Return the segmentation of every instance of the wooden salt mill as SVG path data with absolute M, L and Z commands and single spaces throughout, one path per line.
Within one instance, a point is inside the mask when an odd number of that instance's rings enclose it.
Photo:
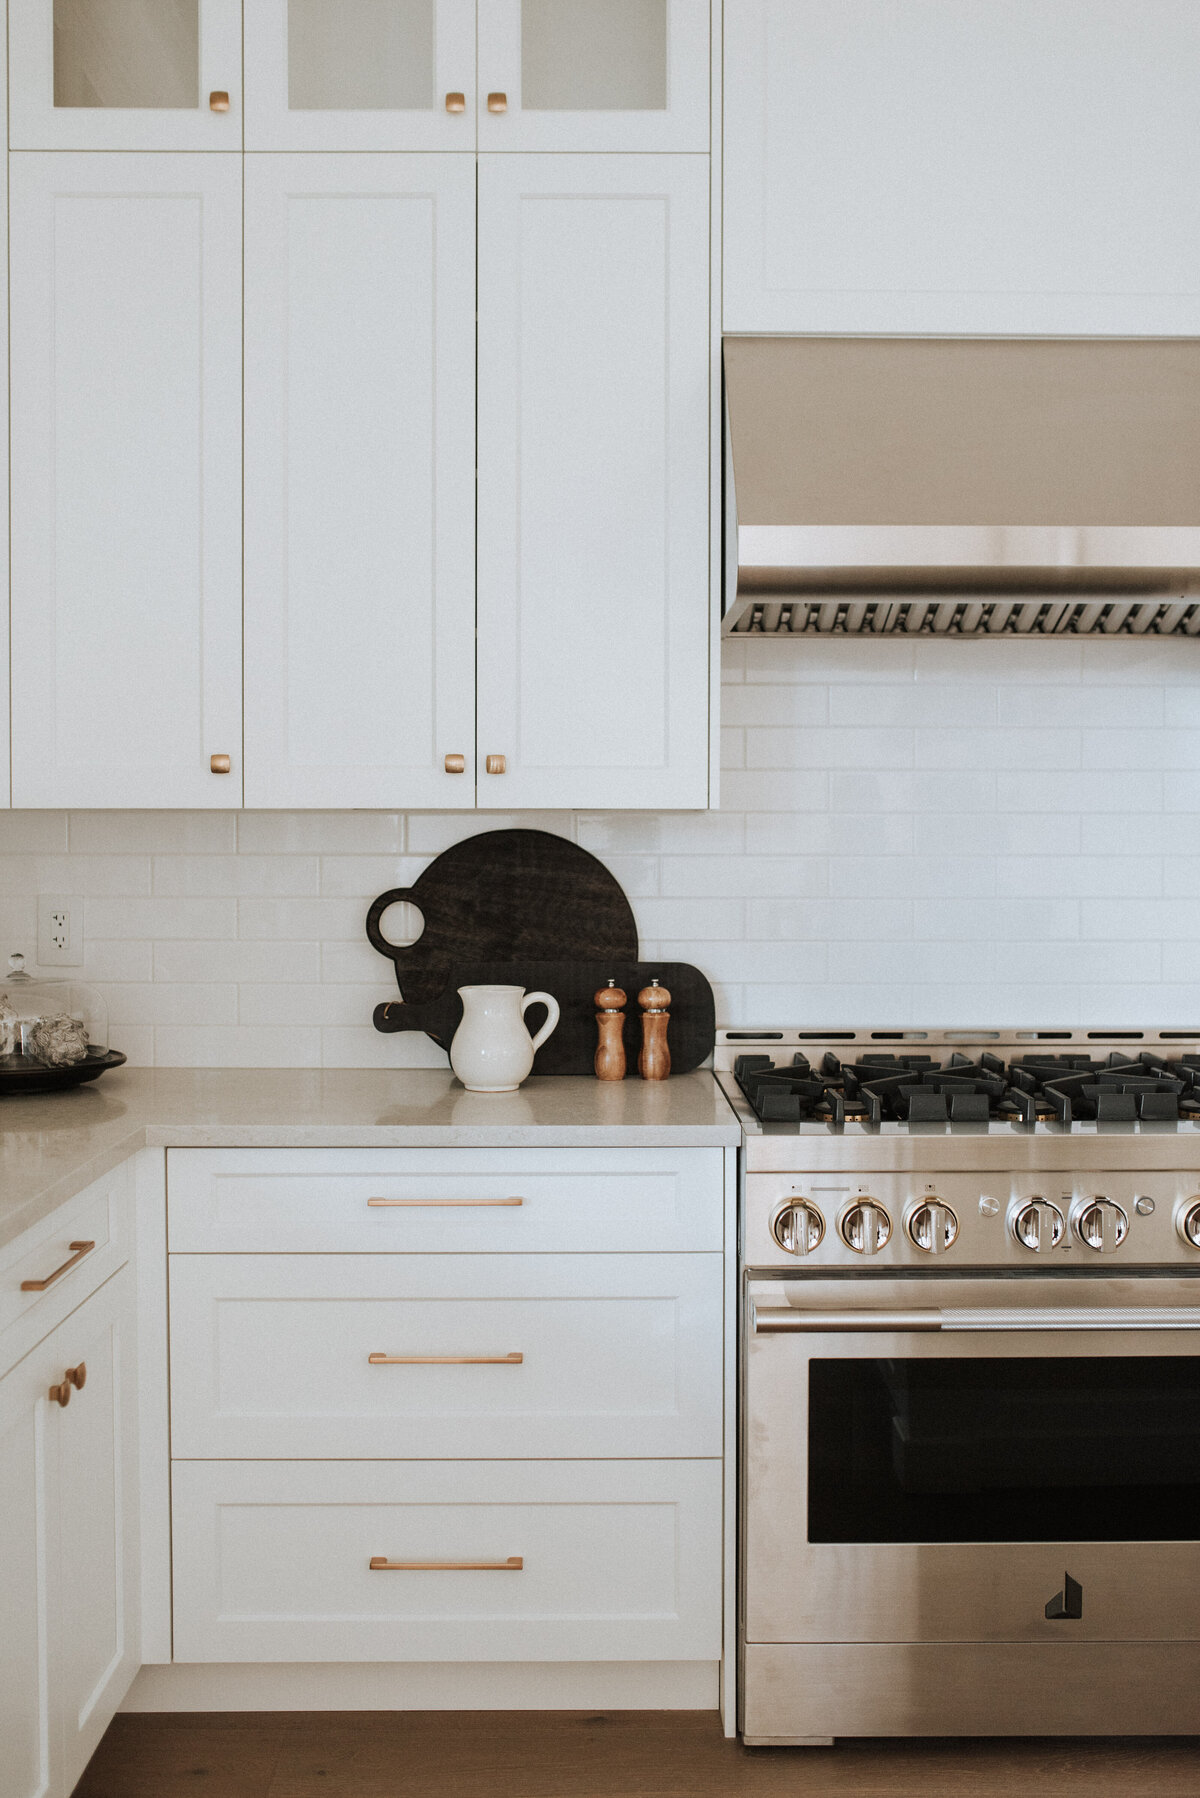
M 611 981 L 594 994 L 599 1041 L 594 1060 L 594 1070 L 598 1080 L 619 1081 L 626 1077 L 626 1059 L 623 1036 L 626 993 Z
M 663 1080 L 669 1077 L 671 1062 L 667 1039 L 671 993 L 655 979 L 638 994 L 638 1002 L 643 1011 L 642 1030 L 642 1045 L 638 1065 L 642 1078 L 649 1080 Z

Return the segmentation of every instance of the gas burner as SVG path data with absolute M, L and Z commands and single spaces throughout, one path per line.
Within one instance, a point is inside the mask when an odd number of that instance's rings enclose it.
M 1050 1101 L 1057 1121 L 1068 1125 L 1075 1119 L 1114 1123 L 1145 1121 L 1173 1121 L 1200 1116 L 1200 1059 L 1192 1056 L 1171 1062 L 1146 1051 L 1134 1059 L 1114 1051 L 1103 1062 L 1079 1055 L 1035 1055 L 1016 1059 L 1008 1070 L 1014 1087 Z

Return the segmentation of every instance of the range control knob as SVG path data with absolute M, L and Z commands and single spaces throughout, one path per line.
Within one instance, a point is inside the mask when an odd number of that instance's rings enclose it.
M 1125 1238 L 1128 1231 L 1128 1216 L 1120 1205 L 1105 1197 L 1097 1197 L 1091 1200 L 1081 1202 L 1076 1208 L 1073 1217 L 1074 1229 L 1081 1243 L 1102 1254 L 1115 1252 Z
M 1040 1197 L 1035 1197 L 1017 1207 L 1012 1219 L 1012 1231 L 1018 1243 L 1034 1252 L 1043 1252 L 1057 1246 L 1065 1233 L 1065 1222 L 1061 1210 L 1054 1204 Z
M 1186 1201 L 1177 1219 L 1177 1226 L 1180 1236 L 1188 1246 L 1200 1248 L 1200 1196 Z
M 865 1197 L 850 1205 L 842 1215 L 839 1226 L 841 1236 L 847 1247 L 857 1254 L 873 1255 L 880 1251 L 890 1239 L 892 1228 L 888 1213 L 873 1198 Z
M 959 1226 L 957 1215 L 951 1207 L 938 1198 L 929 1198 L 914 1207 L 908 1214 L 906 1226 L 910 1240 L 921 1251 L 935 1255 L 943 1253 L 952 1246 L 958 1236 Z
M 777 1243 L 788 1253 L 799 1256 L 809 1255 L 818 1247 L 825 1233 L 825 1222 L 819 1210 L 804 1199 L 793 1199 L 783 1204 L 772 1219 L 772 1233 Z

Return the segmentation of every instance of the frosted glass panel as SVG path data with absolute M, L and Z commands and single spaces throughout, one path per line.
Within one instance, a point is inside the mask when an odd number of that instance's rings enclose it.
M 522 109 L 566 111 L 597 110 L 664 110 L 667 102 L 667 0 L 522 0 Z
M 288 52 L 289 108 L 293 110 L 430 110 L 434 103 L 434 0 L 337 0 L 288 0 Z
M 199 105 L 199 0 L 53 0 L 55 107 L 194 109 Z

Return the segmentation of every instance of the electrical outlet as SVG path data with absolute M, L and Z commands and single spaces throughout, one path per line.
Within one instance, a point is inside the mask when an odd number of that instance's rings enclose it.
M 42 895 L 37 900 L 37 962 L 39 966 L 81 966 L 83 961 L 83 902 L 81 897 L 56 895 L 48 896 Z

